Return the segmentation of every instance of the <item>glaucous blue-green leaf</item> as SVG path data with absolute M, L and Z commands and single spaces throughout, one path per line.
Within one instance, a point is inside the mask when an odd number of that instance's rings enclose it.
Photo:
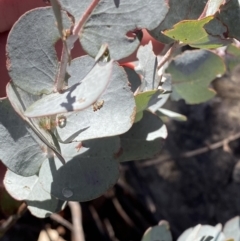
M 210 37 L 209 39 L 211 40 L 210 42 L 211 45 L 211 43 L 215 43 L 216 38 L 215 39 L 215 41 L 212 37 L 217 37 L 217 38 L 222 39 L 222 43 L 225 45 L 230 44 L 231 42 L 231 40 L 226 40 L 226 36 L 227 28 L 219 19 L 214 18 L 206 24 L 204 26 L 205 31 L 207 32 Z M 213 40 L 212 42 L 212 38 Z M 217 41 L 218 43 L 218 40 Z
M 59 158 L 63 163 L 65 162 L 61 154 L 60 148 L 56 138 L 53 133 L 49 130 L 47 128 L 50 122 L 50 117 L 38 118 L 28 118 L 24 116 L 24 112 L 29 105 L 36 101 L 39 97 L 28 93 L 24 91 L 17 87 L 12 83 L 12 82 L 7 85 L 6 91 L 10 102 L 14 109 L 20 116 L 23 119 L 27 122 L 26 125 L 32 129 L 31 133 L 38 136 L 34 138 L 39 141 L 40 145 L 45 147 L 41 150 L 46 153 L 46 145 L 51 149 L 54 151 L 54 152 Z
M 226 64 L 228 70 L 231 71 L 238 65 L 240 64 L 240 49 L 236 46 L 232 44 L 230 45 L 228 45 L 225 51 L 226 53 L 224 60 L 225 60 Z
M 180 0 L 182 1 L 176 0 L 169 0 L 168 2 L 170 7 L 168 12 L 164 20 L 158 27 L 151 31 L 150 32 L 150 33 L 153 37 L 161 42 L 168 44 L 169 43 L 173 42 L 174 40 L 162 34 L 162 31 L 172 28 L 174 24 L 175 24 L 183 20 L 194 19 L 198 19 L 203 11 L 207 2 L 207 0 Z
M 169 229 L 169 224 L 164 222 L 163 223 L 156 226 L 151 227 L 146 230 L 141 240 L 142 241 L 172 241 L 172 237 L 171 233 Z
M 223 231 L 224 234 L 226 238 L 226 240 L 231 240 L 231 239 L 235 241 L 239 240 L 240 238 L 240 220 L 239 216 L 237 216 L 227 221 L 224 226 Z
M 168 74 L 163 74 L 161 82 L 162 82 L 160 87 L 160 94 L 158 95 L 154 95 L 153 98 L 151 98 L 148 104 L 148 108 L 151 112 L 155 112 L 166 103 L 171 93 L 172 89 L 172 79 L 170 75 Z
M 64 31 L 62 16 L 62 13 L 60 3 L 59 4 L 58 0 L 50 0 L 50 1 L 52 8 L 54 14 L 57 22 L 58 32 L 59 30 L 59 35 L 62 39 Z
M 141 75 L 142 81 L 141 87 L 141 91 L 147 91 L 157 89 L 158 86 L 161 79 L 160 78 L 157 74 L 156 72 L 157 62 L 157 58 L 152 49 L 152 42 L 150 41 L 147 45 L 139 47 L 137 54 L 138 61 L 138 65 L 135 67 L 135 71 L 140 75 Z
M 40 182 L 38 181 L 34 186 L 29 195 L 27 199 L 25 200 L 28 206 L 29 211 L 35 216 L 41 218 L 49 217 L 52 213 L 56 213 L 61 211 L 62 210 L 63 210 L 66 205 L 66 203 L 65 202 L 54 197 L 44 190 Z
M 129 67 L 125 66 L 123 66 L 124 69 L 127 75 L 129 83 L 130 83 L 131 90 L 134 94 L 135 92 L 138 88 L 139 88 L 141 84 L 141 80 L 139 76 L 134 70 Z
M 4 164 L 12 171 L 20 175 L 25 176 L 29 176 L 33 175 L 38 172 L 40 167 L 42 163 L 46 158 L 46 153 L 43 151 L 46 150 L 46 146 L 37 136 L 26 124 L 22 118 L 17 114 L 11 105 L 8 99 L 0 100 L 0 158 Z
M 136 106 L 136 110 L 135 123 L 141 120 L 143 116 L 143 111 L 147 109 L 149 107 L 149 103 L 152 98 L 156 100 L 161 92 L 160 90 L 150 90 L 152 91 L 147 91 L 137 94 L 135 97 Z
M 154 112 L 163 105 L 164 105 L 168 98 L 169 98 L 171 89 L 171 79 L 170 75 L 165 74 L 162 78 L 163 82 L 161 88 L 159 89 L 148 91 L 143 92 L 136 95 L 135 96 L 136 108 L 137 106 L 136 112 L 135 123 L 141 119 L 143 115 L 143 111 L 148 109 L 152 112 Z
M 230 41 L 228 40 L 222 39 L 221 36 L 226 29 L 219 21 L 214 22 L 214 27 L 217 26 L 212 34 L 212 35 L 208 33 L 204 27 L 207 24 L 212 20 L 213 20 L 213 16 L 211 16 L 198 20 L 184 20 L 174 25 L 172 29 L 169 30 L 165 30 L 163 33 L 169 37 L 173 38 L 175 40 L 180 41 L 193 47 L 200 48 L 210 49 L 211 48 L 217 48 L 230 43 Z M 212 30 L 213 28 L 212 26 L 208 27 Z
M 72 201 L 88 201 L 97 198 L 114 185 L 117 181 L 119 176 L 118 163 L 115 157 L 116 153 L 118 153 L 120 146 L 119 137 L 112 137 L 110 138 L 98 139 L 81 142 L 75 142 L 68 144 L 62 144 L 61 147 L 63 155 L 67 162 L 64 166 L 55 158 L 53 160 L 49 160 L 43 163 L 39 176 L 40 182 L 43 186 L 45 190 L 61 200 Z
M 168 118 L 179 121 L 186 121 L 187 119 L 188 118 L 184 115 L 174 112 L 164 108 L 159 108 L 156 112 L 157 115 L 162 118 L 166 117 L 170 117 Z
M 86 0 L 82 1 L 76 0 L 58 0 L 58 1 L 61 5 L 62 9 L 66 10 L 67 11 L 74 17 L 76 23 L 80 20 L 84 13 L 91 4 L 94 1 L 92 0 Z
M 20 200 L 26 200 L 28 197 L 31 191 L 38 180 L 38 179 L 37 175 L 26 177 L 18 175 L 8 169 L 6 173 L 3 181 L 4 183 L 4 185 L 9 194 L 15 199 Z
M 224 0 L 208 0 L 208 1 L 204 10 L 203 15 L 202 13 L 201 17 L 205 17 L 207 16 L 214 15 L 217 11 L 218 13 L 220 6 L 226 1 Z
M 229 0 L 231 1 L 226 1 L 226 2 L 220 9 L 220 13 L 217 14 L 216 17 L 218 19 L 227 27 L 226 36 L 227 37 L 235 38 L 239 40 L 240 40 L 240 33 L 239 29 L 240 21 L 240 0 Z
M 136 50 L 140 43 L 140 39 L 138 37 L 134 38 L 127 37 L 128 32 L 144 28 L 151 30 L 157 27 L 164 19 L 168 11 L 168 7 L 165 0 L 153 0 L 149 1 L 141 0 L 131 1 L 125 0 L 115 1 L 101 0 L 89 17 L 86 22 L 82 32 L 80 32 L 80 42 L 87 53 L 92 56 L 96 56 L 99 49 L 103 43 L 108 43 L 109 48 L 112 58 L 118 60 L 128 56 Z M 78 0 L 78 7 L 76 4 L 76 8 L 80 8 L 82 4 Z
M 144 159 L 151 158 L 158 154 L 161 150 L 163 143 L 164 139 L 166 139 L 167 135 L 167 131 L 166 127 L 160 119 L 159 117 L 152 113 L 147 111 L 144 111 L 142 119 L 136 123 L 134 123 L 131 129 L 127 132 L 120 136 L 121 142 L 121 149 L 118 155 L 118 160 L 122 162 L 133 160 L 139 160 Z
M 27 202 L 28 208 L 33 215 L 40 218 L 44 218 L 49 216 L 53 213 L 58 212 L 64 208 L 65 204 L 64 202 L 53 197 L 48 193 L 44 190 L 39 182 L 39 179 L 37 175 L 26 177 L 21 176 L 14 173 L 9 170 L 8 169 L 4 178 L 4 185 L 6 189 L 12 197 L 18 200 L 23 200 Z
M 58 65 L 58 61 L 54 45 L 59 38 L 59 33 L 55 23 L 56 21 L 51 8 L 49 6 L 44 8 L 38 8 L 30 11 L 21 16 L 19 20 L 14 25 L 9 34 L 7 42 L 7 49 L 8 63 L 7 65 L 10 76 L 14 84 L 30 93 L 38 95 L 45 93 L 50 93 L 53 89 L 54 81 L 56 77 Z M 63 16 L 63 25 L 69 29 L 70 23 L 65 13 Z
M 167 70 L 172 76 L 173 90 L 180 96 L 189 104 L 197 104 L 206 101 L 210 99 L 215 95 L 214 91 L 208 88 L 211 81 L 217 76 L 222 75 L 225 71 L 225 66 L 223 60 L 217 55 L 209 51 L 205 50 L 195 50 L 193 51 L 186 51 L 182 54 L 173 59 L 169 66 Z
M 187 117 L 186 116 L 173 111 L 162 108 L 159 108 L 156 112 L 157 115 L 164 121 L 166 118 L 167 117 L 173 120 L 182 121 L 186 121 L 187 119 Z
M 58 125 L 57 130 L 59 137 L 62 142 L 79 141 L 96 138 L 119 135 L 129 130 L 134 121 L 135 115 L 135 103 L 133 94 L 130 89 L 126 73 L 125 73 L 124 69 L 116 64 L 114 64 L 113 67 L 109 85 L 104 92 L 93 105 L 83 110 L 64 114 L 66 121 L 65 125 Z M 83 56 L 85 57 L 78 58 L 72 61 L 71 65 L 68 70 L 71 76 L 69 80 L 70 85 L 77 83 L 79 76 L 88 72 L 94 64 L 94 59 L 88 56 Z M 100 77 L 99 76 L 94 80 L 98 82 Z M 61 118 L 62 114 L 58 116 Z M 94 87 L 98 89 L 98 86 Z
M 96 64 L 85 78 L 81 80 L 81 79 L 75 84 L 71 86 L 67 89 L 62 91 L 62 93 L 53 93 L 45 96 L 28 107 L 24 114 L 25 116 L 30 117 L 37 117 L 53 115 L 73 111 L 82 110 L 94 104 L 107 87 L 110 81 L 111 73 L 112 73 L 113 61 L 103 64 Z
M 222 241 L 226 240 L 224 235 L 222 232 L 222 226 L 223 225 L 219 224 L 215 226 L 206 225 L 202 225 L 198 224 L 198 225 L 192 228 L 190 228 L 184 231 L 177 240 L 178 241 L 186 241 L 199 240 L 208 241 L 206 240 L 213 241 Z

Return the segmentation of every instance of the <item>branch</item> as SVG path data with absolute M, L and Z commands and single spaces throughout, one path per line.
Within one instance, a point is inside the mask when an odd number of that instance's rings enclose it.
M 0 227 L 0 232 L 2 236 L 5 232 L 6 232 L 16 223 L 18 219 L 22 217 L 23 215 L 27 210 L 27 206 L 25 202 L 23 202 L 19 207 L 16 214 L 12 215 L 9 217 L 8 218 Z
M 93 0 L 93 1 L 86 11 L 85 12 L 82 17 L 73 29 L 73 34 L 67 38 L 66 42 L 63 45 L 60 64 L 58 71 L 57 78 L 56 78 L 54 91 L 59 92 L 61 92 L 64 86 L 65 75 L 66 73 L 67 67 L 69 60 L 69 56 L 68 49 L 70 50 L 73 48 L 74 44 L 81 34 L 82 30 L 83 30 L 83 26 L 87 19 L 91 14 L 99 2 L 101 0 Z
M 57 222 L 63 226 L 67 228 L 71 231 L 73 231 L 73 225 L 68 221 L 62 217 L 58 214 L 56 213 L 52 213 L 50 217 L 51 219 Z
M 230 142 L 236 140 L 240 138 L 240 132 L 239 132 L 224 139 L 215 143 L 213 143 L 207 146 L 191 151 L 185 152 L 176 156 L 172 156 L 168 155 L 164 156 L 163 157 L 156 160 L 150 160 L 140 164 L 138 164 L 138 167 L 145 167 L 155 165 L 157 165 L 165 161 L 167 161 L 171 159 L 184 158 L 188 158 L 202 154 L 218 148 L 223 147 Z
M 116 238 L 114 230 L 109 220 L 110 219 L 105 218 L 107 219 L 104 219 L 104 223 L 110 239 L 113 241 L 118 241 L 120 240 Z
M 73 227 L 72 233 L 72 237 L 74 241 L 85 241 L 84 234 L 82 226 L 82 216 L 80 204 L 77 202 L 68 202 L 68 205 L 71 211 Z
M 91 14 L 97 5 L 100 1 L 101 0 L 93 0 L 93 1 L 86 11 L 85 12 L 82 17 L 79 21 L 75 26 L 73 30 L 73 35 L 81 35 L 82 29 L 84 28 L 82 28 L 87 19 Z

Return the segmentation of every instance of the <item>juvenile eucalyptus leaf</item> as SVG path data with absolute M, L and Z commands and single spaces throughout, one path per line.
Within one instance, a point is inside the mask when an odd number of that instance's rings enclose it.
M 14 109 L 19 115 L 19 116 L 27 122 L 26 126 L 31 128 L 31 132 L 34 138 L 42 147 L 42 152 L 46 152 L 47 145 L 54 152 L 62 162 L 63 163 L 65 162 L 61 154 L 60 148 L 56 138 L 53 133 L 49 130 L 47 128 L 49 117 L 43 118 L 28 118 L 24 116 L 24 112 L 28 106 L 32 104 L 34 102 L 40 98 L 37 96 L 32 95 L 18 88 L 17 88 L 12 82 L 8 84 L 6 89 L 9 100 Z
M 172 29 L 168 30 L 165 30 L 163 33 L 169 37 L 173 38 L 175 40 L 180 41 L 193 47 L 200 48 L 208 49 L 213 48 L 217 48 L 230 43 L 230 41 L 225 39 L 221 37 L 227 29 L 217 20 L 212 23 L 212 25 L 208 25 L 208 32 L 205 28 L 205 25 L 210 24 L 210 21 L 215 19 L 212 15 L 203 19 L 197 20 L 184 20 L 174 25 Z
M 114 156 L 119 150 L 120 146 L 119 137 L 114 137 L 110 138 L 98 139 L 81 142 L 83 143 L 76 142 L 61 145 L 62 152 L 67 162 L 64 166 L 54 158 L 54 160 L 49 160 L 43 163 L 39 176 L 40 178 L 40 182 L 43 186 L 45 190 L 61 200 L 72 201 L 86 201 L 94 199 L 100 196 L 115 184 L 119 176 L 118 163 Z
M 156 112 L 156 114 L 160 117 L 169 117 L 171 119 L 179 121 L 186 121 L 187 119 L 188 118 L 184 115 L 168 110 L 163 108 L 159 108 Z
M 0 100 L 0 158 L 4 164 L 12 171 L 20 175 L 25 176 L 29 176 L 33 175 L 38 172 L 42 163 L 46 158 L 46 153 L 43 151 L 46 150 L 46 146 L 35 134 L 26 124 L 21 118 L 15 111 L 11 105 L 8 99 L 4 100 Z
M 208 241 L 206 240 L 217 241 L 222 241 L 226 240 L 225 236 L 224 235 L 221 230 L 222 230 L 222 226 L 223 225 L 219 224 L 215 226 L 207 225 L 200 225 L 200 224 L 192 228 L 190 228 L 184 231 L 177 240 L 178 241 L 184 241 L 199 240 Z M 207 239 L 204 239 L 205 238 Z
M 37 117 L 53 115 L 73 111 L 82 110 L 88 107 L 94 103 L 99 97 L 107 87 L 110 81 L 112 71 L 113 61 L 110 61 L 104 65 L 96 64 L 89 73 L 83 80 L 79 79 L 78 83 L 73 85 L 61 93 L 53 93 L 45 96 L 28 107 L 24 114 L 25 116 L 30 117 Z M 48 104 L 51 103 L 51 105 Z
M 159 108 L 164 105 L 168 98 L 169 98 L 172 87 L 171 84 L 171 78 L 169 75 L 165 74 L 162 78 L 163 82 L 161 88 L 156 90 L 148 91 L 143 92 L 136 95 L 135 96 L 136 108 L 137 106 L 136 112 L 135 123 L 142 119 L 143 114 L 143 111 L 148 109 L 152 112 L 156 112 L 158 108 Z
M 58 30 L 55 23 L 56 20 L 50 7 L 46 7 L 42 8 L 38 8 L 30 11 L 21 16 L 19 20 L 14 25 L 9 34 L 7 42 L 8 69 L 10 77 L 16 85 L 30 93 L 38 95 L 49 93 L 53 90 L 54 81 L 56 77 L 58 65 L 58 61 L 54 45 L 56 41 L 60 38 Z M 67 15 L 63 15 L 63 25 L 65 28 L 69 28 L 70 22 L 67 17 Z
M 189 104 L 197 104 L 208 100 L 212 98 L 215 94 L 213 90 L 208 88 L 208 86 L 213 79 L 217 76 L 222 75 L 225 71 L 225 66 L 223 60 L 217 55 L 209 51 L 205 50 L 195 50 L 193 51 L 186 51 L 182 54 L 176 57 L 170 64 L 167 70 L 171 75 L 173 84 L 173 90 L 180 96 Z
M 118 60 L 128 56 L 136 50 L 140 43 L 140 39 L 138 37 L 134 38 L 130 38 L 126 36 L 128 32 L 144 28 L 151 30 L 157 27 L 164 19 L 168 10 L 165 0 L 152 0 L 147 2 L 144 0 L 137 0 L 133 2 L 132 1 L 124 0 L 115 1 L 101 0 L 89 17 L 84 26 L 83 30 L 80 34 L 80 42 L 87 53 L 92 56 L 96 56 L 97 53 L 100 47 L 103 43 L 108 43 L 110 52 L 112 58 Z M 76 8 L 80 8 L 81 4 L 79 0 L 78 7 L 76 4 Z
M 61 5 L 62 9 L 63 9 L 69 12 L 75 19 L 75 23 L 76 23 L 80 20 L 84 13 L 93 1 L 91 0 L 86 0 L 82 1 L 76 0 L 58 0 L 58 1 Z
M 10 195 L 14 198 L 18 200 L 26 200 L 28 197 L 34 186 L 38 180 L 38 179 L 37 175 L 26 177 L 18 175 L 8 169 L 5 175 L 3 182 L 6 189 Z
M 148 44 L 144 46 L 140 46 L 137 53 L 138 63 L 139 64 L 135 67 L 135 71 L 139 74 L 140 74 L 142 78 L 142 82 L 141 89 L 143 91 L 153 90 L 157 88 L 161 79 L 160 78 L 157 74 L 156 67 L 157 58 L 152 49 L 152 43 L 150 40 L 149 44 Z
M 144 159 L 151 158 L 158 154 L 161 150 L 164 140 L 167 136 L 167 131 L 166 127 L 161 120 L 157 116 L 150 112 L 144 111 L 143 117 L 139 122 L 135 123 L 129 131 L 120 136 L 121 142 L 121 151 L 119 152 L 118 161 L 123 162 L 133 160 L 139 160 Z
M 175 24 L 183 20 L 194 19 L 198 19 L 203 11 L 207 1 L 205 0 L 193 0 L 195 1 L 189 0 L 169 0 L 169 10 L 164 20 L 158 27 L 151 31 L 150 32 L 152 36 L 161 42 L 168 44 L 174 41 L 174 40 L 162 34 L 162 31 L 172 28 L 174 24 Z
M 213 15 L 217 12 L 218 12 L 220 7 L 225 1 L 226 0 L 208 0 L 208 1 L 204 10 L 204 14 L 201 16 L 204 17 L 208 16 Z
M 169 224 L 167 224 L 163 223 L 163 224 L 151 227 L 148 229 L 147 229 L 142 238 L 141 241 L 172 241 L 172 236 L 170 231 L 169 230 Z
M 147 91 L 140 93 L 135 96 L 136 108 L 136 112 L 135 123 L 141 120 L 143 116 L 143 111 L 147 109 L 148 109 L 150 100 L 153 99 L 157 99 L 159 95 L 161 92 L 158 90 L 150 90 L 152 91 Z
M 40 182 L 38 180 L 34 186 L 29 195 L 27 199 L 25 200 L 28 206 L 29 211 L 35 216 L 41 218 L 49 217 L 52 213 L 56 213 L 61 211 L 62 210 L 63 210 L 67 203 L 54 197 L 44 190 Z
M 63 115 L 59 115 L 58 118 L 64 117 L 66 121 L 64 126 L 58 124 L 57 129 L 59 137 L 62 142 L 77 141 L 119 135 L 129 130 L 135 118 L 135 104 L 134 97 L 130 89 L 127 76 L 122 67 L 121 67 L 114 63 L 109 85 L 102 95 L 100 95 L 97 101 L 87 108 L 83 110 L 69 113 Z M 70 68 L 68 70 L 71 76 L 69 80 L 69 84 L 73 85 L 78 82 L 78 77 L 88 72 L 94 64 L 94 59 L 88 56 L 83 56 L 85 57 L 78 58 L 72 61 Z
M 227 28 L 221 21 L 215 18 L 214 18 L 210 21 L 205 25 L 204 24 L 204 28 L 208 34 L 209 35 L 222 39 L 223 39 L 223 44 L 224 42 L 226 46 L 227 44 L 232 42 L 230 40 L 226 40 L 226 36 Z
M 50 0 L 52 7 L 53 12 L 55 16 L 57 22 L 58 32 L 59 30 L 59 35 L 62 39 L 63 35 L 64 28 L 63 25 L 62 14 L 61 7 L 58 1 L 59 0 Z
M 227 221 L 224 226 L 223 230 L 224 236 L 225 234 L 226 240 L 234 239 L 233 240 L 235 241 L 240 239 L 240 220 L 239 216 L 237 216 Z
M 131 86 L 129 87 L 131 87 L 131 91 L 134 93 L 140 86 L 141 84 L 141 80 L 139 76 L 134 70 L 129 67 L 125 66 L 123 66 L 124 69 L 128 77 L 128 80 Z
M 151 112 L 155 112 L 166 103 L 172 91 L 172 79 L 170 75 L 168 74 L 164 74 L 162 77 L 162 82 L 161 86 L 160 93 L 159 95 L 154 95 L 150 100 L 148 104 L 148 108 Z
M 240 0 L 232 0 L 230 1 L 226 1 L 226 2 L 220 9 L 220 13 L 217 14 L 216 17 L 217 18 L 227 27 L 227 31 L 226 33 L 227 37 L 235 38 L 239 40 L 240 40 L 240 34 L 239 30 L 240 20 Z
M 44 218 L 49 216 L 53 213 L 61 211 L 64 208 L 65 204 L 64 202 L 53 197 L 48 193 L 44 190 L 39 182 L 39 179 L 37 175 L 26 177 L 21 176 L 14 173 L 9 170 L 8 169 L 4 178 L 4 186 L 11 196 L 18 200 L 23 200 L 27 202 L 28 208 L 33 215 L 40 218 Z
M 230 45 L 228 45 L 226 49 L 226 53 L 225 58 L 226 65 L 228 70 L 231 71 L 238 65 L 240 64 L 240 49 L 236 46 L 232 44 Z

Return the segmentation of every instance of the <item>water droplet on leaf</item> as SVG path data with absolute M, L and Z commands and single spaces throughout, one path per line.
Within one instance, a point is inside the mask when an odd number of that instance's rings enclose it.
M 72 190 L 68 188 L 63 188 L 62 193 L 64 197 L 68 198 L 72 196 L 73 194 Z

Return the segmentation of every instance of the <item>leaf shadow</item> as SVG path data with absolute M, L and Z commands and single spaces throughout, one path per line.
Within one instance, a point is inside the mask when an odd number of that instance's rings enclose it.
M 69 113 L 69 111 L 73 111 L 74 110 L 73 105 L 76 101 L 76 96 L 72 96 L 73 91 L 82 83 L 80 83 L 75 84 L 72 86 L 67 90 L 62 93 L 68 92 L 67 97 L 66 95 L 66 99 L 67 101 L 60 104 L 60 106 L 64 107 Z

